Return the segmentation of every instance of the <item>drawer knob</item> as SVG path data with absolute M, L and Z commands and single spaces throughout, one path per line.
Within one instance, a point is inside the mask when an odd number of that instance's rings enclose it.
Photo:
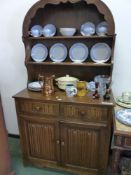
M 59 139 L 58 141 L 57 139 L 56 144 L 59 145 L 60 143 Z
M 63 140 L 61 143 L 61 146 L 64 146 L 65 144 Z
M 41 107 L 40 106 L 36 106 L 35 108 L 34 106 L 34 111 L 35 111 L 39 112 L 41 109 Z
M 87 115 L 86 114 L 86 112 L 84 111 L 80 111 L 80 115 L 83 116 Z

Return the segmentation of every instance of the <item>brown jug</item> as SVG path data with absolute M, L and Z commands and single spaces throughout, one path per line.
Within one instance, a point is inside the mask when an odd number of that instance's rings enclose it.
M 38 79 L 41 85 L 43 95 L 49 96 L 54 93 L 53 79 L 55 78 L 55 75 L 47 76 L 40 75 L 39 74 Z

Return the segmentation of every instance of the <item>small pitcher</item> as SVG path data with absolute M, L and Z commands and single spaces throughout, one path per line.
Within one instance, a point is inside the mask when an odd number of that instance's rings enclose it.
M 44 95 L 49 96 L 54 93 L 53 79 L 55 78 L 55 75 L 50 76 L 46 76 L 40 75 L 39 74 L 38 79 L 40 82 L 42 89 L 43 96 Z

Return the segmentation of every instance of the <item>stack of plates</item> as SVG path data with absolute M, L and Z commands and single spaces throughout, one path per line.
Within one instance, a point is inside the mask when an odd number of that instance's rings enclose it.
M 116 119 L 120 122 L 126 125 L 127 125 L 131 126 L 131 109 L 122 109 L 118 111 L 117 110 L 115 117 L 116 115 Z
M 32 82 L 28 84 L 28 89 L 34 91 L 41 91 L 41 86 L 43 86 L 43 83 L 40 81 L 34 81 L 36 82 Z
M 131 108 L 131 101 L 125 102 L 121 96 L 119 97 L 117 97 L 115 101 L 116 101 L 117 104 L 123 107 L 127 108 Z

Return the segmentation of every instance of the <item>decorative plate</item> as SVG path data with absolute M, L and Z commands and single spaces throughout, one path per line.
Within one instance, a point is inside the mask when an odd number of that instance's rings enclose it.
M 123 103 L 127 104 L 131 104 L 131 101 L 124 101 L 122 97 L 120 97 L 122 96 L 118 97 L 118 100 Z
M 131 108 L 131 104 L 127 104 L 122 102 L 118 99 L 120 99 L 118 96 L 115 100 L 116 104 L 117 104 L 122 107 L 127 108 Z
M 69 51 L 69 56 L 72 61 L 77 63 L 81 63 L 85 61 L 88 57 L 88 52 L 89 54 L 88 48 L 85 44 L 81 43 L 75 43 L 77 44 L 73 44 Z
M 67 56 L 67 49 L 65 45 L 61 43 L 57 43 L 53 45 L 50 50 L 50 57 L 52 61 L 57 62 L 61 62 L 65 60 Z
M 39 25 L 34 25 L 31 29 L 29 33 L 30 33 L 31 36 L 36 37 L 40 37 L 42 34 L 42 27 Z
M 117 110 L 115 117 L 116 115 L 116 119 L 122 123 L 126 125 L 127 125 L 131 126 L 131 109 L 122 109 L 118 111 Z
M 56 27 L 52 24 L 48 24 L 46 25 L 45 25 L 42 31 L 42 34 L 46 37 L 53 37 L 56 33 Z
M 81 25 L 80 33 L 84 36 L 90 36 L 94 34 L 95 34 L 95 25 L 91 22 L 87 22 Z
M 36 62 L 41 62 L 45 60 L 47 58 L 48 54 L 48 50 L 46 46 L 40 43 L 39 43 L 35 45 L 34 45 L 31 50 L 31 55 L 32 59 Z
M 91 49 L 90 55 L 92 60 L 97 63 L 104 63 L 108 61 L 110 59 L 111 55 L 111 48 L 105 43 L 98 43 L 94 45 Z
M 106 21 L 102 21 L 104 22 L 99 23 L 96 28 L 96 31 L 97 35 L 102 36 L 106 35 L 108 31 L 108 23 Z

